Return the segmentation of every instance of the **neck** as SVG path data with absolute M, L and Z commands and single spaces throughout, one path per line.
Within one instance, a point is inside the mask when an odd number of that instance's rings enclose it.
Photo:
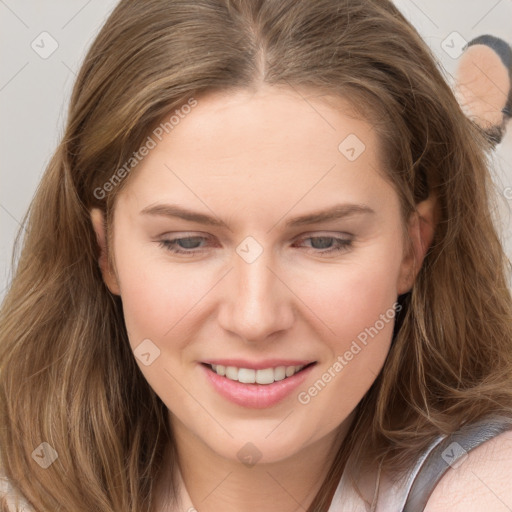
M 195 436 L 180 422 L 174 418 L 173 431 L 178 451 L 178 461 L 183 482 L 194 507 L 202 512 L 254 512 L 264 510 L 268 512 L 289 512 L 308 509 L 326 477 L 335 455 L 344 439 L 353 416 L 351 416 L 335 430 L 319 440 L 303 448 L 284 460 L 264 464 L 260 462 L 248 467 L 237 460 L 226 459 L 212 450 Z M 171 467 L 170 460 L 166 467 Z

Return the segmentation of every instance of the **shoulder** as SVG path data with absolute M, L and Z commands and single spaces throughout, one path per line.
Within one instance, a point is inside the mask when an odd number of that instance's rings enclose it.
M 444 512 L 448 509 L 452 512 L 479 512 L 483 510 L 487 512 L 510 512 L 512 508 L 512 486 L 510 482 L 512 475 L 512 431 L 509 430 L 485 442 L 476 448 L 470 451 L 456 468 L 450 468 L 441 479 L 435 488 L 430 497 L 424 512 Z

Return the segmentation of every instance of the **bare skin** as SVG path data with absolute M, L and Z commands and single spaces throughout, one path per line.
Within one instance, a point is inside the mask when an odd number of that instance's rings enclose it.
M 336 449 L 334 442 L 337 431 L 343 436 L 352 419 L 354 409 L 382 369 L 390 345 L 394 321 L 383 322 L 378 332 L 307 405 L 298 401 L 298 392 L 305 392 L 332 367 L 338 356 L 346 353 L 358 335 L 392 310 L 398 296 L 411 288 L 433 234 L 433 202 L 427 201 L 418 206 L 419 215 L 402 220 L 398 195 L 385 176 L 378 140 L 370 122 L 355 118 L 347 100 L 327 101 L 310 93 L 306 100 L 292 89 L 263 87 L 256 92 L 218 93 L 198 98 L 198 105 L 143 161 L 117 198 L 112 243 L 113 269 L 107 264 L 107 246 L 98 209 L 91 214 L 102 251 L 101 263 L 105 281 L 112 292 L 121 296 L 132 349 L 148 338 L 161 353 L 148 367 L 137 361 L 148 382 L 169 408 L 169 418 L 178 446 L 181 475 L 194 506 L 202 512 L 292 511 L 308 507 L 326 474 Z M 204 359 L 224 357 L 258 361 L 268 358 L 293 358 L 317 362 L 299 389 L 268 409 L 253 409 L 235 404 L 218 394 L 204 378 Z M 223 220 L 223 225 L 215 226 L 160 214 L 141 213 L 158 204 L 173 204 Z M 353 205 L 341 218 L 286 227 L 287 220 L 331 207 L 336 204 Z M 173 253 L 161 240 L 203 236 L 186 255 Z M 236 250 L 250 235 L 263 252 L 249 264 Z M 237 454 L 249 441 L 262 454 L 256 465 L 247 468 Z M 364 151 L 351 138 L 348 146 L 338 146 L 352 133 L 364 144 Z M 166 475 L 162 475 L 159 500 L 163 500 Z M 412 243 L 407 244 L 403 231 L 407 231 Z M 325 252 L 338 244 L 340 251 Z

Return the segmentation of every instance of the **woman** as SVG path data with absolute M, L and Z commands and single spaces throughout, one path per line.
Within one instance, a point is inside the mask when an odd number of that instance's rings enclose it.
M 90 49 L 77 79 L 65 133 L 32 204 L 17 273 L 2 309 L 0 328 L 2 415 L 0 446 L 6 478 L 33 510 L 128 511 L 307 510 L 311 512 L 358 510 L 482 510 L 500 510 L 510 497 L 512 390 L 512 303 L 506 280 L 506 260 L 489 211 L 490 180 L 485 155 L 488 143 L 476 125 L 466 119 L 418 34 L 388 1 L 128 1 L 119 3 Z M 428 472 L 412 483 L 423 461 Z M 441 458 L 446 467 L 430 469 Z

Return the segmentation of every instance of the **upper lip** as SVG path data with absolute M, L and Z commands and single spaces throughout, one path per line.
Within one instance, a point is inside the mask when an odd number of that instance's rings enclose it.
M 306 360 L 276 359 L 268 359 L 256 362 L 254 361 L 249 361 L 241 359 L 209 359 L 201 362 L 210 365 L 219 365 L 258 370 L 261 369 L 273 368 L 281 366 L 306 366 L 317 361 Z

